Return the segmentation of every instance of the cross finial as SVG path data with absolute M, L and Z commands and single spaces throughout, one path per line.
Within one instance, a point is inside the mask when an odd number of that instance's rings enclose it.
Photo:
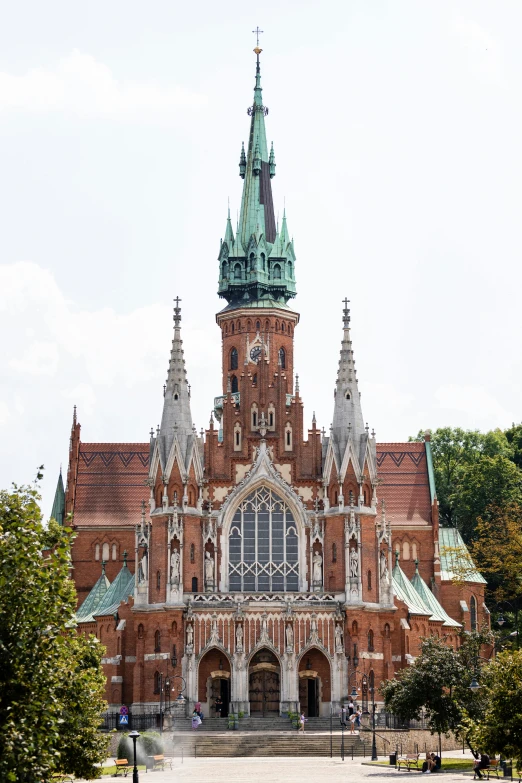
M 261 30 L 260 30 L 259 26 L 256 26 L 256 29 L 251 32 L 256 35 L 256 48 L 259 48 L 259 35 L 263 33 L 265 31 Z
M 181 299 L 177 296 L 174 300 L 175 303 L 173 320 L 174 320 L 176 328 L 177 327 L 179 327 L 181 319 L 181 310 L 180 305 Z
M 344 306 L 343 313 L 343 318 L 344 328 L 348 328 L 349 327 L 350 319 L 348 304 L 350 300 L 349 301 L 346 297 L 343 301 Z

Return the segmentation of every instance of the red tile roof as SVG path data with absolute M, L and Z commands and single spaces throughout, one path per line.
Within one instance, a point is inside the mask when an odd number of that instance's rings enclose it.
M 389 443 L 377 444 L 377 458 L 378 474 L 380 482 L 377 488 L 377 493 L 379 500 L 384 499 L 386 504 L 386 517 L 394 524 L 410 524 L 414 525 L 431 523 L 431 503 L 425 447 L 424 442 L 412 442 L 410 443 Z
M 148 501 L 149 489 L 144 483 L 148 475 L 149 459 L 149 443 L 81 443 L 80 447 L 73 521 L 75 525 L 102 526 L 120 526 L 136 524 L 139 520 L 142 500 Z

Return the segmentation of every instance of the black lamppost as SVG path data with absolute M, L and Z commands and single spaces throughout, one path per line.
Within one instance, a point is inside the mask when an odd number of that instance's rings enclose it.
M 134 764 L 133 769 L 133 783 L 139 783 L 139 775 L 137 767 L 137 761 L 136 744 L 137 740 L 140 735 L 136 730 L 129 733 L 129 738 L 131 738 L 133 742 L 133 760 Z
M 370 691 L 372 699 L 372 754 L 371 761 L 377 761 L 378 759 L 376 744 L 376 738 L 375 715 L 376 710 L 375 697 L 375 689 L 373 685 L 370 685 Z

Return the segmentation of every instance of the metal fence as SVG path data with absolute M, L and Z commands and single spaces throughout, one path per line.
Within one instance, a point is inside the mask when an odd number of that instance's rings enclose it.
M 119 712 L 106 712 L 102 717 L 101 730 L 106 731 L 111 731 L 115 730 L 122 731 L 129 731 L 136 730 L 138 731 L 155 730 L 160 730 L 160 713 L 151 713 L 141 714 L 129 712 L 128 717 L 128 723 L 121 725 Z

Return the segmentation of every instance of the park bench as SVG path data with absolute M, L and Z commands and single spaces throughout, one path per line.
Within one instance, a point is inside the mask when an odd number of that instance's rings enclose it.
M 164 756 L 164 754 L 159 754 L 150 757 L 153 762 L 152 769 L 153 771 L 157 769 L 164 770 L 166 765 L 172 770 L 172 759 Z
M 500 767 L 499 760 L 491 759 L 489 766 L 481 771 L 487 772 L 487 779 L 490 780 L 490 774 L 494 774 L 498 779 L 499 775 L 499 771 L 502 771 Z
M 419 753 L 415 754 L 408 754 L 401 756 L 397 759 L 397 769 L 406 768 L 409 772 L 413 768 L 420 769 L 419 764 Z
M 119 776 L 120 770 L 123 774 L 125 778 L 132 767 L 127 759 L 115 759 L 115 767 L 116 765 L 115 777 Z

